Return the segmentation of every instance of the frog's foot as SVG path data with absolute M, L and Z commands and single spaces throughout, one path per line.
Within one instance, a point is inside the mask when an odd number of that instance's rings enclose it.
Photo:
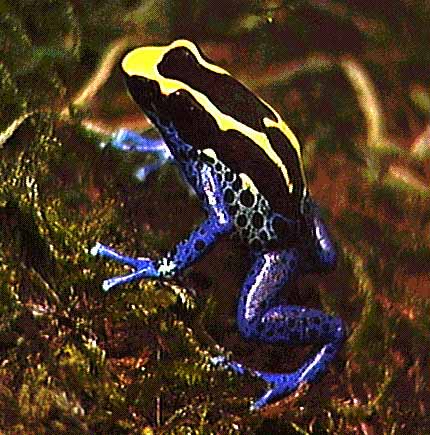
M 247 373 L 263 380 L 269 385 L 269 389 L 258 399 L 250 407 L 251 410 L 257 410 L 267 405 L 283 398 L 295 391 L 301 384 L 299 371 L 287 374 L 272 373 L 268 372 L 253 370 L 235 361 L 230 361 L 224 356 L 211 357 L 211 363 L 216 366 L 232 371 L 240 375 Z
M 271 386 L 265 393 L 250 406 L 251 410 L 258 410 L 269 404 L 284 398 L 298 389 L 298 388 L 302 382 L 297 371 L 289 374 L 282 374 L 265 372 L 255 371 L 256 376 L 267 382 Z
M 145 258 L 134 258 L 122 255 L 118 253 L 114 250 L 104 245 L 98 243 L 89 251 L 93 255 L 98 255 L 107 257 L 121 263 L 132 267 L 135 271 L 127 275 L 119 276 L 110 278 L 104 281 L 102 286 L 105 291 L 107 291 L 116 285 L 123 284 L 145 278 L 159 278 L 160 275 L 153 260 Z

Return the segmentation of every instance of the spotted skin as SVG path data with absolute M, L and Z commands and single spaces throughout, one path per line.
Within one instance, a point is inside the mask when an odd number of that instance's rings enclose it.
M 316 205 L 312 200 L 307 189 L 298 141 L 277 113 L 272 108 L 223 70 L 205 60 L 195 45 L 188 41 L 179 40 L 166 47 L 144 47 L 133 50 L 123 59 L 122 66 L 130 94 L 157 128 L 170 152 L 169 159 L 175 162 L 201 202 L 207 217 L 190 235 L 158 260 L 126 257 L 99 243 L 92 250 L 93 255 L 101 255 L 132 267 L 136 270 L 128 275 L 110 278 L 104 282 L 103 288 L 107 290 L 114 286 L 144 278 L 173 279 L 207 252 L 221 235 L 231 235 L 249 248 L 254 263 L 243 285 L 238 303 L 237 322 L 240 332 L 246 339 L 288 345 L 318 344 L 322 348 L 310 356 L 297 370 L 287 374 L 256 371 L 252 372 L 269 384 L 268 391 L 253 404 L 253 409 L 259 409 L 295 391 L 301 384 L 314 382 L 325 372 L 346 339 L 346 328 L 341 319 L 310 308 L 278 304 L 280 290 L 302 274 L 332 270 L 336 263 L 336 251 Z M 248 368 L 220 356 L 213 359 L 213 363 L 243 374 Z M 149 152 L 151 147 L 145 142 L 144 150 Z M 161 146 L 158 141 L 154 146 L 154 151 Z

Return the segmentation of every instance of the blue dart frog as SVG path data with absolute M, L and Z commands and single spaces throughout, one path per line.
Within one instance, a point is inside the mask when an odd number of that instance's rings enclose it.
M 307 187 L 299 143 L 296 137 L 274 109 L 223 69 L 207 60 L 195 44 L 186 40 L 178 40 L 166 46 L 152 46 L 133 49 L 122 59 L 122 68 L 129 93 L 160 133 L 163 141 L 144 138 L 132 132 L 124 131 L 116 137 L 116 147 L 163 153 L 162 161 L 174 160 L 201 202 L 207 217 L 188 237 L 159 259 L 133 258 L 118 253 L 110 247 L 97 243 L 90 252 L 132 267 L 134 272 L 104 280 L 103 287 L 106 291 L 115 286 L 145 278 L 164 280 L 173 279 L 209 251 L 221 235 L 231 234 L 248 247 L 253 259 L 253 265 L 242 286 L 237 308 L 237 325 L 244 338 L 269 343 L 283 343 L 287 345 L 321 345 L 297 370 L 289 373 L 277 373 L 249 370 L 269 385 L 265 394 L 253 402 L 252 409 L 259 409 L 292 393 L 301 385 L 314 382 L 324 374 L 347 337 L 346 326 L 341 319 L 312 308 L 279 304 L 278 296 L 282 288 L 302 274 L 329 271 L 335 267 L 337 257 L 333 243 L 317 206 L 311 198 Z M 220 356 L 212 359 L 212 363 L 239 373 L 248 370 L 240 364 Z

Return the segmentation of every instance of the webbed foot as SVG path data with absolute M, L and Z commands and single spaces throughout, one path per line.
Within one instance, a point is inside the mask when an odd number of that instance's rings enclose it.
M 121 263 L 132 267 L 136 271 L 127 275 L 113 277 L 103 281 L 103 290 L 107 291 L 116 285 L 123 284 L 144 278 L 159 278 L 159 273 L 153 261 L 147 258 L 134 258 L 122 255 L 118 253 L 114 250 L 98 242 L 91 250 L 90 253 L 95 256 L 96 255 L 104 256 Z
M 251 404 L 250 409 L 253 410 L 258 410 L 269 404 L 273 403 L 287 396 L 295 391 L 299 387 L 301 382 L 300 380 L 299 371 L 288 374 L 273 373 L 254 370 L 234 361 L 230 361 L 224 356 L 211 357 L 211 363 L 216 366 L 231 370 L 240 375 L 247 373 L 263 380 L 269 385 L 269 389 L 260 397 Z

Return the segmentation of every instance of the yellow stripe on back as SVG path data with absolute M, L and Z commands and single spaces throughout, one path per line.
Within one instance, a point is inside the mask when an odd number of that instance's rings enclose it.
M 204 60 L 198 49 L 190 40 L 178 40 L 167 46 L 158 47 L 154 46 L 137 48 L 126 55 L 122 62 L 122 69 L 130 76 L 140 76 L 157 82 L 160 86 L 161 93 L 166 96 L 181 90 L 189 92 L 197 101 L 214 119 L 221 131 L 234 130 L 238 131 L 258 145 L 275 165 L 281 170 L 290 194 L 294 186 L 290 179 L 288 171 L 281 158 L 275 151 L 265 133 L 257 131 L 234 118 L 221 112 L 210 100 L 207 96 L 178 80 L 163 77 L 158 71 L 157 67 L 161 62 L 166 53 L 175 48 L 185 47 L 190 50 L 202 66 L 216 73 L 230 75 L 227 71 Z M 262 120 L 266 127 L 276 127 L 287 137 L 297 154 L 304 183 L 306 185 L 299 144 L 297 139 L 293 133 L 282 120 L 279 114 L 265 102 L 260 99 L 276 116 L 276 122 L 266 117 Z

